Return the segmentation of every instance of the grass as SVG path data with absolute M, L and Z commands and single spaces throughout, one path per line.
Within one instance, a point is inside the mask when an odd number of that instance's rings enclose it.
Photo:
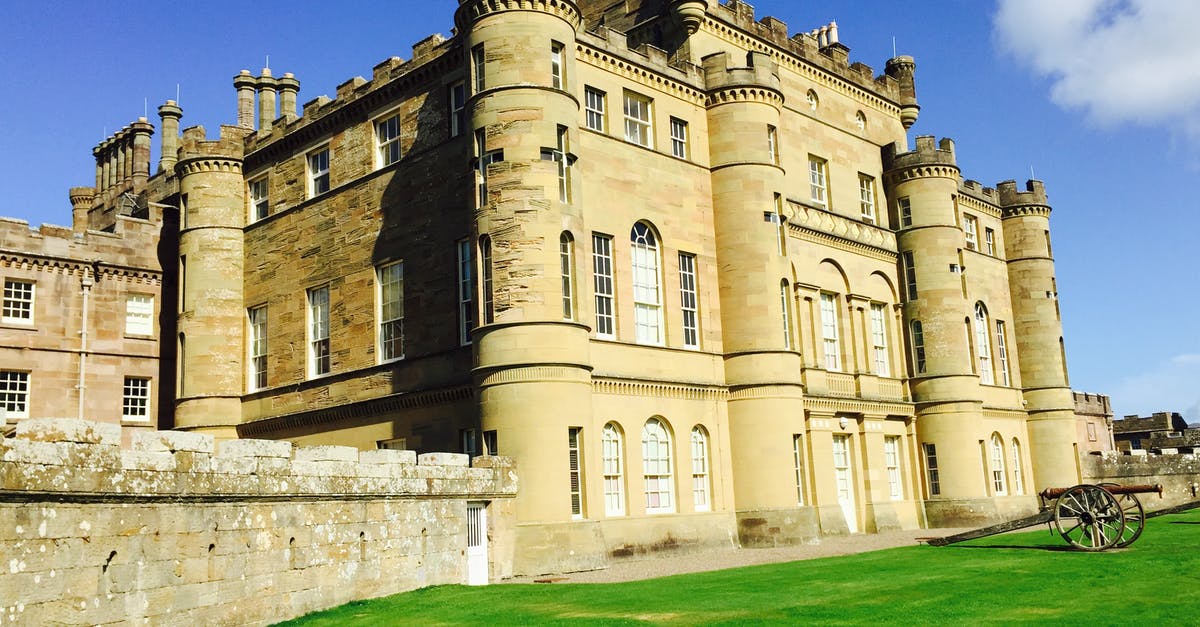
M 1140 539 L 1128 548 L 1099 553 L 1068 552 L 1064 540 L 1042 527 L 1030 532 L 986 538 L 948 547 L 911 546 L 855 555 L 749 567 L 614 584 L 548 584 L 433 587 L 374 600 L 353 603 L 291 621 L 287 625 L 319 626 L 416 624 L 427 625 L 488 624 L 492 625 L 617 624 L 654 623 L 688 625 L 786 623 L 850 624 L 960 624 L 1061 623 L 1103 625 L 1194 622 L 1200 614 L 1200 599 L 1190 593 L 1200 582 L 1200 509 L 1150 519 Z

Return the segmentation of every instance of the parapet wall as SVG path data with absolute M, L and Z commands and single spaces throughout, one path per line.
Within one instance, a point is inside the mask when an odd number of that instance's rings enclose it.
M 429 585 L 466 583 L 467 501 L 488 501 L 491 580 L 511 575 L 512 498 L 518 485 L 511 459 L 480 456 L 472 468 L 466 455 L 385 450 L 369 451 L 333 446 L 294 448 L 287 442 L 252 440 L 215 441 L 208 435 L 178 432 L 137 432 L 131 450 L 121 450 L 119 426 L 67 419 L 40 419 L 19 422 L 15 436 L 0 441 L 0 620 L 25 624 L 99 624 L 134 621 L 155 624 L 267 624 L 354 600 L 382 596 Z
M 1144 455 L 1127 455 L 1111 452 L 1100 455 L 1081 455 L 1081 471 L 1084 483 L 1098 484 L 1108 482 L 1126 485 L 1145 484 L 1149 485 L 1160 484 L 1164 487 L 1162 498 L 1152 494 L 1140 496 L 1141 501 L 1148 512 L 1200 500 L 1200 456 L 1184 454 Z

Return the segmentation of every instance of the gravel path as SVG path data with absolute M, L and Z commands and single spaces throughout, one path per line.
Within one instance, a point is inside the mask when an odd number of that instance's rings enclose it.
M 918 544 L 920 538 L 937 537 L 955 534 L 968 529 L 944 529 L 940 528 L 891 531 L 869 534 L 855 534 L 847 536 L 826 536 L 814 543 L 788 547 L 744 549 L 720 548 L 679 555 L 662 555 L 640 560 L 626 560 L 614 563 L 606 569 L 535 577 L 515 577 L 503 583 L 609 583 L 647 579 L 679 574 L 718 570 L 761 564 L 802 560 L 850 554 Z

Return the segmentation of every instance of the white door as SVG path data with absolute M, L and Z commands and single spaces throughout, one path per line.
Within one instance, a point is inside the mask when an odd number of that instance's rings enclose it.
M 849 435 L 833 435 L 833 452 L 835 477 L 838 501 L 850 532 L 854 533 L 858 532 L 856 521 L 856 511 L 850 465 L 849 442 Z
M 467 585 L 487 585 L 489 581 L 488 570 L 488 558 L 486 508 L 486 503 L 468 503 L 467 508 Z

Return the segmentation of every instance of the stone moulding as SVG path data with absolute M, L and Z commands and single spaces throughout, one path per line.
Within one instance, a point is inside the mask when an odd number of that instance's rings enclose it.
M 455 25 L 461 31 L 465 32 L 472 23 L 493 14 L 508 11 L 532 11 L 541 12 L 557 16 L 565 21 L 577 30 L 581 23 L 581 14 L 575 3 L 568 0 L 471 0 L 460 5 L 455 14 Z
M 789 200 L 787 206 L 790 211 L 788 217 L 790 236 L 835 246 L 849 251 L 867 255 L 887 261 L 895 261 L 898 249 L 894 233 L 886 229 L 865 224 L 830 212 L 817 209 Z

